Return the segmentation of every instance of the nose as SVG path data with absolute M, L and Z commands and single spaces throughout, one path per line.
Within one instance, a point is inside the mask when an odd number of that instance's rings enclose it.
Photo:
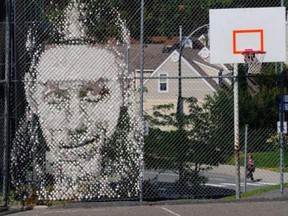
M 77 127 L 70 128 L 68 132 L 70 136 L 75 136 L 86 135 L 88 127 L 81 123 L 76 126 Z
M 70 101 L 70 105 L 68 108 L 68 117 L 67 115 L 68 126 L 70 130 L 82 130 L 84 125 L 83 120 L 84 112 L 82 108 L 81 109 L 80 99 L 74 96 Z

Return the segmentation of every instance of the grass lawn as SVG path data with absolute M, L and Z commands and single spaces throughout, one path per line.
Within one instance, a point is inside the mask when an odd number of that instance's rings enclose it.
M 280 186 L 281 185 L 275 185 L 271 186 L 267 186 L 267 187 L 255 190 L 244 193 L 241 194 L 241 198 L 245 198 L 253 196 L 267 192 L 274 190 L 279 190 Z M 231 196 L 228 196 L 224 198 L 221 199 L 225 200 L 236 200 L 235 195 Z M 284 186 L 285 188 L 288 187 L 288 183 L 284 183 Z
M 273 152 L 257 152 L 253 153 L 254 161 L 255 161 L 256 169 L 259 168 L 267 169 L 268 170 L 279 171 L 280 169 L 280 152 L 278 151 Z M 286 152 L 284 152 L 284 160 L 285 170 L 287 173 L 288 165 L 288 153 Z M 240 161 L 241 166 L 245 165 L 244 164 L 244 154 L 241 154 Z M 229 163 L 229 164 L 234 165 L 235 163 L 234 159 L 233 157 Z

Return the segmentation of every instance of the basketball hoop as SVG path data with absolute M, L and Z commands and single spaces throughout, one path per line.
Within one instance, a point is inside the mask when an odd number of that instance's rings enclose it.
M 252 49 L 246 49 L 241 53 L 244 57 L 245 64 L 246 62 L 248 66 L 248 74 L 257 74 L 261 73 L 262 62 L 263 62 L 266 52 L 264 51 L 256 51 Z

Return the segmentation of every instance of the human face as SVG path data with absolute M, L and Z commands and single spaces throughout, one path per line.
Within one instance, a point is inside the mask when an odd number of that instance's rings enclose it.
M 121 71 L 120 63 L 114 53 L 103 48 L 94 47 L 82 45 L 63 45 L 58 47 L 47 49 L 40 58 L 36 71 L 38 72 L 37 77 L 36 89 L 27 89 L 28 100 L 33 110 L 38 114 L 45 138 L 51 153 L 51 161 L 66 161 L 65 166 L 70 166 L 70 171 L 66 171 L 65 176 L 73 176 L 72 173 L 77 173 L 77 177 L 95 173 L 99 164 L 100 154 L 100 148 L 103 144 L 106 137 L 110 137 L 115 130 L 119 116 L 122 99 L 120 84 L 118 78 Z M 78 161 L 79 167 L 68 164 Z

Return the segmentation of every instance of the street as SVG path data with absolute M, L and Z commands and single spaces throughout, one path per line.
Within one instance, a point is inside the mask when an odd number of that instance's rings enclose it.
M 204 185 L 216 187 L 220 187 L 232 189 L 235 189 L 236 186 L 235 177 L 225 174 L 218 174 L 208 173 L 204 175 L 209 178 L 209 182 Z M 268 181 L 258 178 L 256 178 L 255 181 L 252 181 L 248 179 L 246 181 L 246 191 L 250 191 L 273 185 L 276 185 L 280 183 Z M 244 184 L 245 186 L 244 178 L 241 178 L 241 182 L 240 187 L 241 185 L 241 191 L 244 191 Z
M 212 216 L 210 215 L 217 216 L 244 216 L 287 216 L 288 208 L 287 201 L 270 201 L 268 202 L 236 202 L 216 203 L 192 204 L 170 205 L 166 204 L 162 205 L 152 205 L 115 207 L 80 208 L 60 209 L 41 209 L 17 213 L 10 215 L 19 216 L 81 216 L 91 216 L 95 215 L 100 216 L 170 216 Z
M 202 190 L 201 195 L 206 196 L 202 193 L 209 193 L 209 195 L 215 198 L 232 195 L 235 193 L 236 184 L 235 171 L 235 167 L 228 165 L 220 165 L 207 172 L 202 172 L 201 175 L 207 177 L 208 181 L 200 187 L 204 190 Z M 274 185 L 280 185 L 280 173 L 261 169 L 257 169 L 254 175 L 255 180 L 251 181 L 250 179 L 246 179 L 246 187 L 245 186 L 244 171 L 243 167 L 240 168 L 241 178 L 241 185 L 241 192 L 245 192 L 245 188 L 246 188 L 246 192 Z M 144 176 L 145 180 L 149 180 L 154 183 L 161 183 L 164 185 L 160 189 L 163 197 L 170 196 L 164 193 L 169 190 L 165 185 L 164 182 L 171 185 L 178 180 L 178 176 L 175 172 L 167 171 L 163 172 L 151 171 L 145 171 Z M 284 175 L 284 182 L 288 182 L 288 176 L 286 172 Z

